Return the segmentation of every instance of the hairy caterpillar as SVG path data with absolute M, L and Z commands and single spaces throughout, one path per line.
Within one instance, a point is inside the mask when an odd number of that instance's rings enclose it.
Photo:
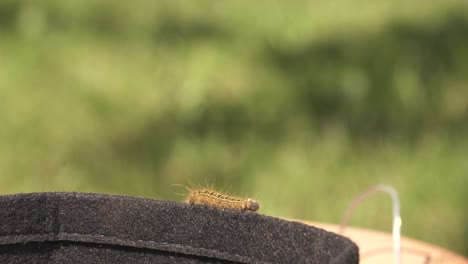
M 229 196 L 209 189 L 198 189 L 194 190 L 190 189 L 186 202 L 191 205 L 201 205 L 219 208 L 222 209 L 230 209 L 246 211 L 247 210 L 256 212 L 260 206 L 258 202 L 250 198 L 241 198 Z

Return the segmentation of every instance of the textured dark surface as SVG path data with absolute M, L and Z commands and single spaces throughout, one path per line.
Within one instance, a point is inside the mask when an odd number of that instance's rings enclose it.
M 358 263 L 358 250 L 356 245 L 348 239 L 326 231 L 299 223 L 287 221 L 250 212 L 242 212 L 188 205 L 181 203 L 111 195 L 72 193 L 32 193 L 0 196 L 0 263 L 191 263 Z

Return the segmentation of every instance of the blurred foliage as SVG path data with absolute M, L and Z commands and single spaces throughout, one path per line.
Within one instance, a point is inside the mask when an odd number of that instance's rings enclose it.
M 468 180 L 468 5 L 465 1 L 356 1 L 296 1 L 287 4 L 280 1 L 243 2 L 187 1 L 70 1 L 65 0 L 21 1 L 6 0 L 0 3 L 0 191 L 7 193 L 39 191 L 86 191 L 114 193 L 166 199 L 182 199 L 175 194 L 183 191 L 170 184 L 196 185 L 209 183 L 236 193 L 253 195 L 262 202 L 262 213 L 278 216 L 337 222 L 353 197 L 371 185 L 385 183 L 395 186 L 400 192 L 403 204 L 404 234 L 468 254 L 468 235 L 466 207 Z M 362 205 L 352 220 L 354 225 L 387 230 L 391 223 L 389 199 L 376 197 Z

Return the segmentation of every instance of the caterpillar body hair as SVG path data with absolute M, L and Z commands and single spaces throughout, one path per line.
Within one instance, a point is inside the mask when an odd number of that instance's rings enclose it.
M 252 211 L 254 212 L 258 210 L 260 206 L 258 202 L 250 198 L 242 198 L 230 196 L 208 189 L 198 189 L 194 190 L 190 189 L 186 202 L 191 205 L 199 205 L 213 207 L 223 209 L 229 209 L 245 211 Z

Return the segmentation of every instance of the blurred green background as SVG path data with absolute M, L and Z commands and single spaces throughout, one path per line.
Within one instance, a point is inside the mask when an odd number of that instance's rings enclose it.
M 262 203 L 261 213 L 275 216 L 338 223 L 350 201 L 370 186 L 381 183 L 392 185 L 399 191 L 402 203 L 403 234 L 468 255 L 468 1 L 374 0 L 265 1 L 82 1 L 60 0 L 26 1 L 4 0 L 0 2 L 0 193 L 71 191 L 110 193 L 181 201 L 184 189 L 173 185 L 203 185 L 208 183 L 234 194 L 254 197 Z M 362 204 L 353 215 L 351 225 L 389 231 L 391 224 L 391 205 L 389 197 L 378 195 Z

